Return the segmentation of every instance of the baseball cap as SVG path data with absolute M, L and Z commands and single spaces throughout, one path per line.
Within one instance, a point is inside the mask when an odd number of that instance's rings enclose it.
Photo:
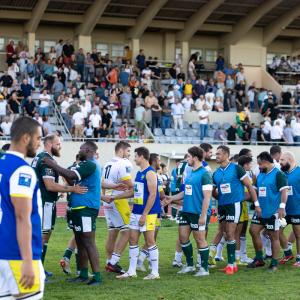
M 45 82 L 47 82 L 47 80 L 43 80 L 43 84 Z
M 86 100 L 84 99 L 80 100 L 83 102 L 86 102 Z

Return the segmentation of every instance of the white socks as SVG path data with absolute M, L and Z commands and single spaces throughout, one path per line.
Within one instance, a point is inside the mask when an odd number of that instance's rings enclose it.
M 272 256 L 271 241 L 269 237 L 270 236 L 264 235 L 261 234 L 262 242 L 263 242 L 262 251 L 264 252 L 265 247 L 266 249 L 266 255 L 271 256 Z
M 197 263 L 201 265 L 201 257 L 200 253 L 197 253 Z
M 137 261 L 139 253 L 139 246 L 137 245 L 135 246 L 130 246 L 129 249 L 129 259 L 130 261 L 128 273 L 132 275 L 136 275 L 136 271 Z
M 241 252 L 240 250 L 236 250 L 235 253 L 235 258 L 236 262 L 238 260 L 240 260 L 240 256 Z
M 225 236 L 223 236 L 220 242 L 217 247 L 217 252 L 216 256 L 218 257 L 222 257 L 222 252 L 224 247 L 226 243 L 226 241 L 224 237 Z
M 268 242 L 266 246 L 266 255 L 271 256 L 272 256 L 271 240 L 270 238 L 269 238 Z
M 142 263 L 144 261 L 146 257 L 149 257 L 149 252 L 147 250 L 141 249 L 139 257 L 139 259 Z
M 150 260 L 151 258 L 152 271 L 151 273 L 156 276 L 159 276 L 158 270 L 159 254 L 158 249 L 156 245 L 153 246 L 148 248 L 149 252 Z
M 173 259 L 177 262 L 181 262 L 182 256 L 182 251 L 176 251 L 175 254 L 175 259 Z
M 110 261 L 111 264 L 114 265 L 118 263 L 120 259 L 121 255 L 114 253 L 113 252 L 112 257 Z
M 247 257 L 247 244 L 246 237 L 240 237 L 240 247 L 241 257 L 242 259 L 246 259 Z

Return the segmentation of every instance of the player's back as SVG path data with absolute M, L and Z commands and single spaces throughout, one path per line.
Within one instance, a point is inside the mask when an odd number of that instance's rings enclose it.
M 40 259 L 42 248 L 41 219 L 42 205 L 39 186 L 35 172 L 23 158 L 21 153 L 8 151 L 8 152 L 0 157 L 0 182 L 1 186 L 0 193 L 0 247 L 0 259 L 9 260 L 22 260 L 17 238 L 17 233 L 15 211 L 11 201 L 11 197 L 26 198 L 32 198 L 32 204 L 31 220 L 32 226 L 32 245 L 33 259 L 37 260 Z

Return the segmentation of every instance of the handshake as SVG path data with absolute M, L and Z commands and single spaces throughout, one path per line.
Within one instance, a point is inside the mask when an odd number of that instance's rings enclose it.
M 170 204 L 171 202 L 172 204 L 172 200 L 170 196 L 164 196 L 166 197 L 162 200 L 161 201 L 161 206 L 163 207 Z
M 114 196 L 108 195 L 101 195 L 101 199 L 104 203 L 105 202 L 109 204 L 115 200 Z

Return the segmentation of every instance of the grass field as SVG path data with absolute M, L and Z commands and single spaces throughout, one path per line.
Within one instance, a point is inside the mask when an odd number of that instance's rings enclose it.
M 239 271 L 233 275 L 226 275 L 217 268 L 210 269 L 210 275 L 205 277 L 195 277 L 191 274 L 181 275 L 176 272 L 180 270 L 171 266 L 174 258 L 176 240 L 178 232 L 178 226 L 174 221 L 164 220 L 158 236 L 157 244 L 159 251 L 160 280 L 144 281 L 143 277 L 150 272 L 138 272 L 138 278 L 119 280 L 115 279 L 115 274 L 104 273 L 106 259 L 105 246 L 107 231 L 105 218 L 97 218 L 96 241 L 100 258 L 101 273 L 104 284 L 100 286 L 87 287 L 82 283 L 66 283 L 65 279 L 69 279 L 76 273 L 75 254 L 71 259 L 71 265 L 72 275 L 68 276 L 63 273 L 59 265 L 60 260 L 73 233 L 66 230 L 67 226 L 66 221 L 59 217 L 49 243 L 45 264 L 46 270 L 55 274 L 49 279 L 54 282 L 46 284 L 44 295 L 44 300 L 53 299 L 125 299 L 152 299 L 228 299 L 232 300 L 239 299 L 300 299 L 300 285 L 299 268 L 291 268 L 292 262 L 289 262 L 274 273 L 265 272 L 263 268 L 255 269 L 248 269 L 244 266 L 239 266 Z M 120 264 L 126 271 L 129 263 L 127 246 L 120 260 Z M 209 224 L 208 244 L 217 230 L 217 223 Z M 251 242 L 251 238 L 248 234 L 248 256 L 254 257 L 254 250 Z M 191 236 L 194 249 L 194 259 L 196 264 L 196 246 Z M 140 247 L 144 244 L 144 239 L 141 235 L 140 242 Z M 226 262 L 218 263 L 218 267 L 224 267 Z M 222 255 L 226 258 L 226 246 Z M 286 230 L 287 235 L 292 226 L 290 226 Z M 295 244 L 293 251 L 295 253 Z

